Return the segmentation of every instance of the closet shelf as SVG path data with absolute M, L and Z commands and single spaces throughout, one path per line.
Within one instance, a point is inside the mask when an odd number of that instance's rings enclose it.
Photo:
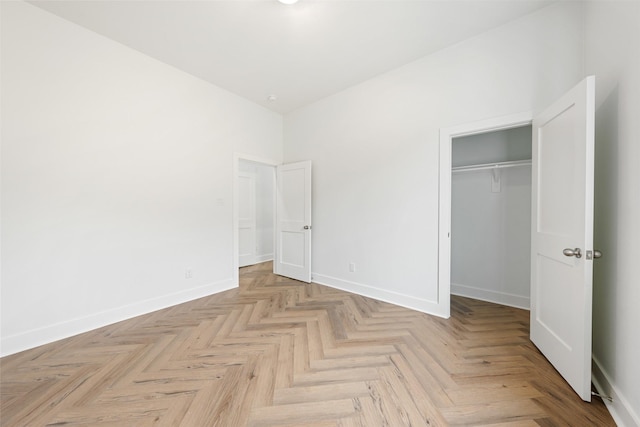
M 472 165 L 452 167 L 452 173 L 457 173 L 474 171 L 485 170 L 492 170 L 506 168 L 525 166 L 529 166 L 532 164 L 531 160 L 520 160 L 518 161 L 511 161 L 492 163 Z

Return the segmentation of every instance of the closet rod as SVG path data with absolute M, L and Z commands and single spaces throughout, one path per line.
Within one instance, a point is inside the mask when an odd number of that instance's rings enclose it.
M 462 172 L 484 170 L 498 169 L 505 168 L 523 166 L 528 166 L 532 165 L 531 160 L 520 160 L 518 161 L 510 161 L 494 163 L 452 167 L 452 172 Z

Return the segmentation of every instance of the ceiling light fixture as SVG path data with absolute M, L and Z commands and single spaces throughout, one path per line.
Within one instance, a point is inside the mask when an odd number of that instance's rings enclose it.
M 299 0 L 277 0 L 281 3 L 286 5 L 290 5 L 294 4 Z

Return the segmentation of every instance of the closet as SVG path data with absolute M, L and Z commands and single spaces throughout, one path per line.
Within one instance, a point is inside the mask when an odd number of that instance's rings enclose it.
M 457 295 L 528 309 L 530 287 L 531 193 L 531 126 L 510 129 L 452 139 L 451 208 L 451 293 Z

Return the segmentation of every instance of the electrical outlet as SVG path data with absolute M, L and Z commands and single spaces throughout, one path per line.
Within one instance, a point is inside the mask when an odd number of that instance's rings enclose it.
M 193 276 L 192 270 L 189 268 L 185 270 L 185 278 L 187 279 L 191 279 Z
M 349 265 L 349 271 L 351 272 L 355 272 L 356 270 L 356 266 L 354 262 L 350 262 Z

